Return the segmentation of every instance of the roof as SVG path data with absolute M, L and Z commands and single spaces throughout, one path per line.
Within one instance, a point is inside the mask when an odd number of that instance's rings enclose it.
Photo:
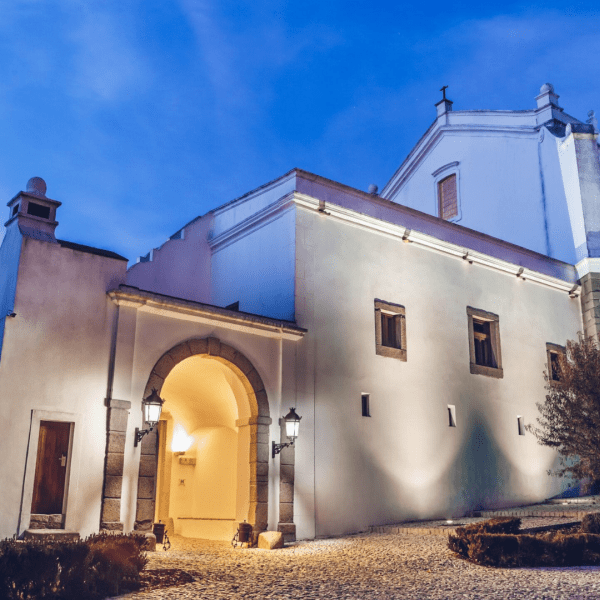
M 124 284 L 120 284 L 118 288 L 109 291 L 108 294 L 115 303 L 132 306 L 156 314 L 166 313 L 181 314 L 201 320 L 220 321 L 223 325 L 233 327 L 237 329 L 243 328 L 252 333 L 281 337 L 297 340 L 304 336 L 307 330 L 298 326 L 295 322 L 286 320 L 276 319 L 250 313 L 228 309 L 209 304 L 199 302 L 171 296 L 141 289 L 137 287 Z
M 118 260 L 124 261 L 128 262 L 128 259 L 114 252 L 71 242 L 57 239 L 57 241 L 61 247 L 69 248 L 73 250 L 95 255 L 101 256 Z

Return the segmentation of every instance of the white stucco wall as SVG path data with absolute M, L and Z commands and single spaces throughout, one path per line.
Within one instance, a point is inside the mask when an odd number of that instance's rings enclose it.
M 0 270 L 0 358 L 1 360 L 5 326 L 9 314 L 13 312 L 20 256 L 21 252 L 22 237 L 15 222 L 13 226 L 8 229 L 3 231 L 2 243 L 0 246 L 0 264 L 2 267 Z
M 296 510 L 299 536 L 342 534 L 379 523 L 457 515 L 471 509 L 539 501 L 558 493 L 561 483 L 545 475 L 556 459 L 554 453 L 538 445 L 533 435 L 517 435 L 517 415 L 532 423 L 537 415 L 535 403 L 544 399 L 543 371 L 546 367 L 546 342 L 563 343 L 581 329 L 579 299 L 570 299 L 568 294 L 461 260 L 340 222 L 317 213 L 298 210 L 297 323 L 310 331 L 298 346 L 298 412 L 303 415 L 303 433 L 296 452 Z M 482 309 L 498 315 L 504 376 L 503 380 L 470 373 L 466 306 Z M 405 305 L 408 346 L 408 362 L 375 354 L 374 298 Z M 371 418 L 361 417 L 361 393 L 371 394 Z M 456 405 L 458 427 L 448 428 L 447 404 Z M 316 523 L 309 517 L 313 501 Z
M 294 320 L 295 227 L 294 222 L 294 208 L 290 207 L 269 220 L 233 237 L 231 241 L 213 248 L 212 267 L 212 283 L 213 303 L 219 306 L 226 306 L 239 300 L 239 310 L 279 319 Z
M 14 309 L 17 315 L 7 326 L 0 370 L 0 406 L 6 421 L 3 439 L 3 460 L 0 466 L 0 488 L 4 497 L 0 507 L 0 539 L 16 533 L 21 512 L 20 532 L 28 527 L 35 462 L 35 454 L 27 462 L 28 452 L 37 446 L 37 438 L 29 439 L 32 429 L 32 411 L 48 420 L 71 420 L 75 422 L 73 447 L 70 463 L 67 505 L 67 527 L 85 535 L 98 530 L 106 437 L 106 411 L 107 373 L 111 331 L 115 307 L 106 296 L 106 290 L 124 281 L 126 262 L 60 247 L 62 246 L 24 237 Z
M 519 133 L 466 130 L 449 130 L 442 133 L 440 139 L 424 157 L 415 161 L 412 172 L 397 193 L 387 198 L 396 202 L 439 217 L 435 172 L 449 163 L 458 162 L 460 219 L 451 219 L 464 226 L 544 254 L 548 253 L 546 239 L 544 211 L 538 154 L 538 132 Z M 562 241 L 554 239 L 555 244 L 563 245 Z
M 161 247 L 151 251 L 150 260 L 132 265 L 127 274 L 127 284 L 146 290 L 205 303 L 211 303 L 210 275 L 211 267 L 211 257 L 207 240 L 213 221 L 212 216 L 209 214 L 194 221 L 185 227 L 179 239 L 169 239 Z

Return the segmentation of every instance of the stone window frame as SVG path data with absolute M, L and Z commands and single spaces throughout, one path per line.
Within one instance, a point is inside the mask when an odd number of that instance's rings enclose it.
M 397 359 L 406 362 L 407 358 L 406 318 L 406 311 L 405 306 L 377 299 L 374 299 L 375 332 L 376 354 L 383 356 Z M 396 326 L 397 328 L 397 334 L 400 340 L 400 347 L 394 347 L 383 345 L 382 340 L 382 314 L 393 315 L 397 318 Z
M 462 218 L 461 197 L 460 188 L 461 190 L 460 161 L 454 161 L 439 168 L 432 173 L 434 190 L 434 196 L 435 202 L 433 214 L 446 221 L 451 222 L 459 222 Z M 457 214 L 451 218 L 444 219 L 441 213 L 440 207 L 439 186 L 440 182 L 455 174 L 456 180 L 456 206 Z
M 467 306 L 470 367 L 471 374 L 477 374 L 500 379 L 503 378 L 502 360 L 499 327 L 499 316 L 490 312 L 472 307 Z M 476 363 L 474 336 L 474 329 L 473 320 L 486 321 L 490 324 L 490 338 L 492 349 L 496 364 L 495 367 L 480 365 Z
M 557 385 L 560 380 L 552 378 L 552 368 L 551 355 L 554 354 L 561 355 L 566 355 L 566 348 L 565 346 L 552 343 L 546 343 L 547 369 L 548 381 L 551 386 Z

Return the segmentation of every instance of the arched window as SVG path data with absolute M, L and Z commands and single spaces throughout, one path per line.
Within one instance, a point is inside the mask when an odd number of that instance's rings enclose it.
M 447 220 L 458 216 L 457 180 L 456 174 L 452 174 L 438 182 L 438 203 L 439 209 L 438 213 L 441 218 Z

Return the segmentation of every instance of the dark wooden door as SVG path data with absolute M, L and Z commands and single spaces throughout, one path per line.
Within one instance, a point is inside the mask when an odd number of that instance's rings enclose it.
M 62 514 L 68 458 L 69 443 L 71 423 L 65 422 L 41 421 L 40 426 L 36 467 L 31 514 Z

